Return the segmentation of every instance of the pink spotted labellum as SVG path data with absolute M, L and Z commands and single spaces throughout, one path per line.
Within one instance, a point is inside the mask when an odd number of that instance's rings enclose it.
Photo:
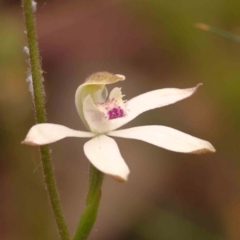
M 93 165 L 102 172 L 112 176 L 116 179 L 122 181 L 127 181 L 130 172 L 128 167 L 122 157 L 117 144 L 114 139 L 108 136 L 141 140 L 165 149 L 177 152 L 190 153 L 198 153 L 215 152 L 214 148 L 209 142 L 189 135 L 169 127 L 156 125 L 135 127 L 121 130 L 115 130 L 129 122 L 145 111 L 169 105 L 193 95 L 202 84 L 198 84 L 196 87 L 185 89 L 179 89 L 173 88 L 161 89 L 148 92 L 135 97 L 128 101 L 124 101 L 121 89 L 116 87 L 112 90 L 108 96 L 106 85 L 125 80 L 124 75 L 113 74 L 106 72 L 98 72 L 88 77 L 84 83 L 78 87 L 75 97 L 75 102 L 77 110 L 82 120 L 89 132 L 74 130 L 61 125 L 48 123 L 38 124 L 32 127 L 29 131 L 25 139 L 22 143 L 30 145 L 43 145 L 55 142 L 64 138 L 69 137 L 92 138 L 84 144 L 84 152 L 86 156 Z

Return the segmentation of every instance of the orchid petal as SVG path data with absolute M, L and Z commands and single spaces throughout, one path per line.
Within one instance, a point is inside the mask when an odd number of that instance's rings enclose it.
M 140 114 L 146 111 L 159 107 L 165 106 L 174 103 L 183 99 L 189 97 L 197 91 L 197 90 L 202 84 L 198 84 L 195 88 L 183 89 L 177 89 L 173 88 L 156 90 L 138 96 L 132 99 L 126 103 L 127 113 L 126 111 L 126 116 L 119 118 L 109 120 L 104 118 L 104 115 L 96 105 L 91 95 L 89 95 L 84 99 L 83 104 L 83 115 L 86 122 L 90 130 L 97 133 L 106 133 L 110 131 L 114 130 L 124 125 L 135 118 Z M 109 99 L 113 98 L 117 100 L 121 104 L 123 104 L 122 98 L 122 94 L 120 88 L 114 88 L 110 94 Z
M 181 100 L 182 100 L 193 95 L 202 84 L 198 84 L 196 87 L 185 89 L 169 88 L 151 91 L 140 95 L 133 98 L 126 103 L 128 111 L 127 116 L 126 116 L 122 118 L 112 120 L 112 125 L 111 123 L 110 131 L 118 128 L 126 124 L 135 118 L 142 113 L 153 109 L 169 105 Z
M 200 139 L 179 131 L 165 126 L 140 126 L 142 127 L 137 127 L 121 130 L 110 132 L 107 135 L 111 136 L 134 139 L 141 140 L 165 149 L 177 152 L 192 153 L 199 153 L 214 152 L 216 151 L 212 145 L 208 142 L 204 140 Z
M 87 137 L 87 138 L 95 136 L 93 133 L 74 130 L 69 128 L 62 125 L 46 123 L 41 123 L 43 124 L 38 124 L 32 127 L 29 131 L 24 141 L 22 141 L 23 144 L 32 145 L 43 145 L 55 142 L 64 138 L 69 137 L 78 137 L 83 138 Z
M 108 174 L 112 176 L 116 179 L 122 181 L 127 181 L 128 177 L 130 171 L 123 158 L 122 157 L 117 144 L 114 139 L 111 138 L 104 135 L 99 135 L 84 144 L 84 150 L 85 154 L 90 161 L 97 169 L 106 174 Z
M 97 107 L 93 101 L 90 95 L 88 95 L 84 100 L 83 105 L 83 109 L 84 117 L 87 122 L 89 127 L 92 132 L 99 133 L 104 132 L 110 129 L 109 125 L 109 121 L 108 121 L 104 119 L 104 115 Z
M 109 99 L 115 99 L 117 101 L 121 101 L 122 103 L 123 99 L 122 101 L 123 94 L 122 96 L 121 88 L 116 87 L 114 88 L 113 88 L 109 95 Z

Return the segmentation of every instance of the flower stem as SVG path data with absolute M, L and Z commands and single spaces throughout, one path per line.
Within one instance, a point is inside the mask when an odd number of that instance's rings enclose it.
M 25 22 L 27 33 L 30 61 L 33 89 L 33 100 L 36 118 L 37 123 L 46 123 L 46 113 L 44 101 L 44 88 L 42 82 L 43 80 L 41 66 L 39 57 L 39 53 L 35 28 L 35 23 L 33 11 L 32 6 L 32 0 L 22 0 L 23 10 Z M 58 193 L 55 181 L 51 159 L 51 155 L 50 150 L 48 146 L 41 146 L 40 149 L 42 163 L 45 180 L 47 187 L 48 193 L 51 203 L 52 208 L 54 213 L 60 235 L 62 240 L 70 240 L 70 238 L 67 227 L 64 217 Z
M 101 188 L 103 180 L 103 173 L 102 173 L 98 170 L 91 164 L 90 163 L 89 182 L 89 188 L 86 201 L 86 207 L 81 216 L 77 229 L 73 238 L 73 240 L 86 240 L 95 222 L 97 216 L 98 210 L 99 205 L 101 197 Z

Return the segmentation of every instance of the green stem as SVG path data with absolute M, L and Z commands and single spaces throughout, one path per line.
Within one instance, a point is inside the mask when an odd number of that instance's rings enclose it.
M 73 238 L 73 240 L 86 240 L 95 222 L 97 216 L 98 210 L 99 205 L 101 197 L 101 188 L 103 180 L 103 174 L 92 165 L 90 165 L 89 180 L 89 188 L 86 201 L 86 207 L 79 221 L 77 229 Z
M 32 6 L 32 0 L 22 0 L 24 17 L 26 26 L 28 43 L 30 58 L 30 62 L 32 78 L 33 88 L 33 99 L 36 118 L 37 123 L 46 123 L 46 113 L 44 101 L 44 88 L 42 82 L 43 79 L 42 74 L 40 61 L 39 57 L 39 53 L 35 28 L 35 23 L 33 11 Z M 50 150 L 48 146 L 41 146 L 40 149 L 42 163 L 45 180 L 47 187 L 48 193 L 51 203 L 52 208 L 54 213 L 60 235 L 62 240 L 70 240 L 70 238 L 67 227 L 64 217 L 58 193 L 55 181 L 52 164 Z

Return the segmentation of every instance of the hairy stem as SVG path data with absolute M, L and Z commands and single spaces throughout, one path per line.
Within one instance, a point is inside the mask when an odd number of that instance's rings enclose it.
M 97 216 L 98 210 L 99 205 L 101 197 L 101 188 L 103 180 L 103 174 L 92 165 L 90 165 L 89 180 L 89 188 L 86 201 L 86 206 L 78 224 L 78 225 L 77 229 L 73 238 L 73 240 L 86 240 L 95 222 Z
M 35 112 L 36 119 L 37 123 L 46 123 L 46 113 L 44 101 L 44 89 L 42 81 L 43 80 L 41 66 L 39 57 L 39 53 L 35 28 L 35 23 L 33 11 L 32 6 L 32 0 L 22 0 L 23 10 L 24 15 L 27 34 L 28 43 L 30 59 L 30 64 L 32 77 L 33 89 L 33 100 Z M 70 238 L 67 227 L 64 217 L 58 193 L 54 176 L 52 164 L 51 159 L 51 155 L 50 150 L 48 146 L 41 146 L 40 149 L 42 163 L 45 180 L 47 187 L 48 193 L 51 203 L 52 208 L 54 213 L 60 235 L 62 240 L 70 240 Z

